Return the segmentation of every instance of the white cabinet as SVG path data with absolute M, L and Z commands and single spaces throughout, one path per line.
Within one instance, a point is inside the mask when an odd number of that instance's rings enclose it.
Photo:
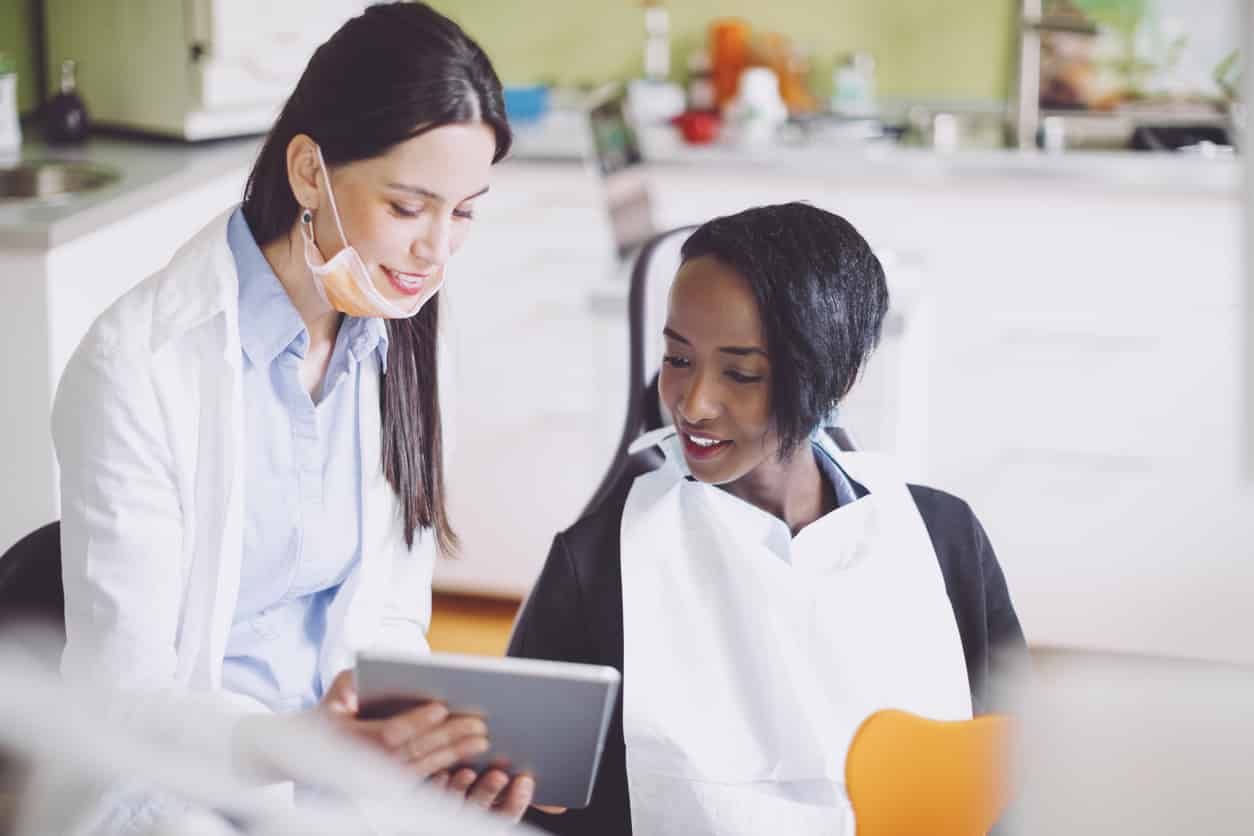
M 579 166 L 506 163 L 494 173 L 491 194 L 481 202 L 469 240 L 451 262 L 442 300 L 446 332 L 452 343 L 454 403 L 449 418 L 454 439 L 448 476 L 450 517 L 462 541 L 461 557 L 439 561 L 435 582 L 439 589 L 514 597 L 524 595 L 543 562 L 554 534 L 574 522 L 603 476 L 621 429 L 625 399 L 627 344 L 625 314 L 593 312 L 588 299 L 606 286 L 614 293 L 623 283 L 615 278 L 613 248 L 594 179 Z
M 1072 192 L 1058 185 L 1040 184 L 1019 194 L 971 188 L 952 196 L 947 216 L 953 239 L 930 254 L 938 283 L 936 355 L 932 367 L 933 445 L 929 459 L 937 484 L 969 500 L 983 521 L 1001 559 L 1029 639 L 1038 644 L 1245 661 L 1254 660 L 1248 637 L 1254 628 L 1245 600 L 1254 583 L 1254 487 L 1241 476 L 1241 288 L 1240 209 L 1235 192 L 1202 196 L 1088 189 Z

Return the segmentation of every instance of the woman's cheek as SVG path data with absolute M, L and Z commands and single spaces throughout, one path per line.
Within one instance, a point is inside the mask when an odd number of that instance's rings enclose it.
M 472 222 L 468 221 L 460 221 L 454 228 L 450 242 L 450 255 L 454 254 L 461 248 L 470 232 Z

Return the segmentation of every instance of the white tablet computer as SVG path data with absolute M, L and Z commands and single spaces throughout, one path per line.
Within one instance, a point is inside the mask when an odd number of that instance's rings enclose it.
M 479 715 L 486 721 L 492 750 L 468 764 L 479 771 L 490 764 L 507 764 L 510 773 L 531 772 L 537 781 L 534 803 L 574 808 L 588 806 L 619 687 L 621 675 L 612 667 L 514 658 L 502 658 L 433 653 L 427 656 L 397 657 L 363 654 L 357 657 L 356 679 L 362 718 L 382 718 L 430 700 L 444 702 L 453 713 Z

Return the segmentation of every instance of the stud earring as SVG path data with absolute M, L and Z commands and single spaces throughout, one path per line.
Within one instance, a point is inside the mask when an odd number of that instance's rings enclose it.
M 301 216 L 301 222 L 306 225 L 311 223 L 312 219 L 312 213 L 308 209 L 304 209 Z

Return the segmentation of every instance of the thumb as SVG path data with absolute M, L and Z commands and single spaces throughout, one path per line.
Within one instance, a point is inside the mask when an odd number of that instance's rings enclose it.
M 336 676 L 323 699 L 323 704 L 332 714 L 339 715 L 355 716 L 359 708 L 357 694 L 352 670 L 344 670 Z

